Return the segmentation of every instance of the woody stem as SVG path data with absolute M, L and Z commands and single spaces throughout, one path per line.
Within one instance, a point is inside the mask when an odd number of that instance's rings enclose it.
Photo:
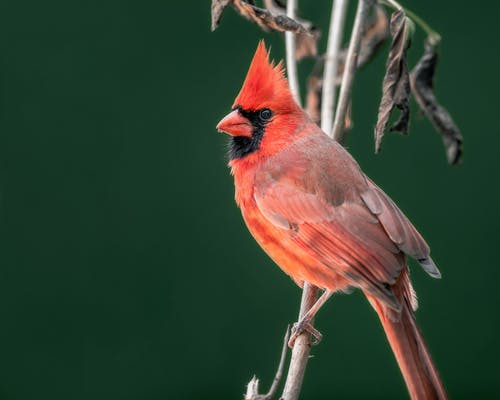
M 359 0 L 358 4 L 350 41 L 340 90 L 339 99 L 332 130 L 333 138 L 343 144 L 345 132 L 344 122 L 350 101 L 352 88 L 357 65 L 357 58 L 359 53 L 360 45 L 366 20 L 368 16 L 368 13 L 373 1 L 369 0 Z
M 287 377 L 282 397 L 283 400 L 298 400 L 309 356 L 311 344 L 310 334 L 306 331 L 297 337 L 294 344 Z M 302 320 L 303 318 L 315 303 L 317 298 L 318 288 L 306 282 L 304 282 L 300 309 L 298 321 Z
M 295 100 L 301 106 L 300 90 L 297 69 L 297 65 L 295 57 L 296 49 L 296 38 L 295 33 L 291 32 L 285 32 L 286 55 L 286 59 L 287 75 L 290 89 Z M 296 18 L 295 17 L 295 12 L 297 5 L 296 0 L 287 0 L 287 16 L 292 19 Z
M 321 106 L 321 127 L 324 132 L 331 136 L 335 104 L 336 84 L 336 80 L 339 61 L 338 57 L 341 45 L 348 0 L 333 0 L 332 9 L 326 56 L 325 58 L 322 93 Z

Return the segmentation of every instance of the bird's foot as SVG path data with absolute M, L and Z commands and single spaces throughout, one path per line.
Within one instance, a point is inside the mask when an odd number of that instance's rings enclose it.
M 308 332 L 313 338 L 311 345 L 316 345 L 320 343 L 322 339 L 322 334 L 318 330 L 313 327 L 311 323 L 311 319 L 307 318 L 303 318 L 298 322 L 293 325 L 290 340 L 289 338 L 288 344 L 289 348 L 293 348 L 296 340 L 303 332 Z

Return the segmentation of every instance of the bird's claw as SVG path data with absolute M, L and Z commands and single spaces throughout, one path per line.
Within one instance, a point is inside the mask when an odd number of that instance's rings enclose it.
M 313 338 L 311 345 L 316 345 L 320 343 L 322 339 L 322 334 L 316 329 L 312 325 L 310 320 L 306 319 L 303 319 L 293 325 L 290 340 L 289 338 L 288 344 L 289 348 L 293 348 L 296 340 L 303 332 L 308 332 Z

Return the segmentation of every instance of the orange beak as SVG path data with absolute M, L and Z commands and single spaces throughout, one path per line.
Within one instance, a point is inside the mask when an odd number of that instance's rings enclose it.
M 241 115 L 238 109 L 235 109 L 221 120 L 216 127 L 218 131 L 226 133 L 233 136 L 242 136 L 252 138 L 253 127 L 251 123 L 248 119 Z

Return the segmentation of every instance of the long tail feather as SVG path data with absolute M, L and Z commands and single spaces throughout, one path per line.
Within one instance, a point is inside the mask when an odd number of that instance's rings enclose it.
M 395 289 L 396 295 L 402 299 L 402 311 L 398 315 L 379 300 L 369 295 L 367 297 L 378 314 L 405 381 L 412 400 L 447 399 L 445 389 L 415 320 L 412 309 L 411 290 L 409 279 L 398 280 Z

